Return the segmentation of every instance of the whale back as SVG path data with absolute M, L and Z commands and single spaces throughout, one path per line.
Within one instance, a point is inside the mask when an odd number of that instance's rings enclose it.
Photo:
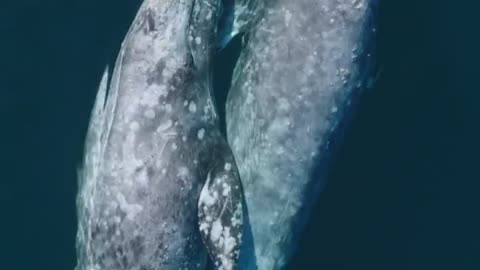
M 212 167 L 220 161 L 231 164 L 231 174 L 225 179 L 226 185 L 239 186 L 236 167 L 230 152 L 217 127 L 216 113 L 210 93 L 210 67 L 209 60 L 214 47 L 218 1 L 203 1 L 181 0 L 172 1 L 146 0 L 141 6 L 122 44 L 109 85 L 105 73 L 93 111 L 86 142 L 85 157 L 80 174 L 80 183 L 77 201 L 79 220 L 77 238 L 78 264 L 76 270 L 99 269 L 103 270 L 204 269 L 207 257 L 207 249 L 202 241 L 202 236 L 210 236 L 210 231 L 200 234 L 198 206 L 202 188 Z M 216 213 L 209 213 L 209 217 L 227 217 Z M 213 250 L 213 257 L 223 251 Z M 212 17 L 208 20 L 201 16 L 208 15 Z M 235 193 L 232 200 L 238 200 Z
M 242 248 L 254 250 L 255 256 L 244 256 L 240 258 L 241 269 L 283 269 L 294 252 L 299 236 L 320 191 L 327 181 L 328 171 L 342 128 L 352 113 L 352 106 L 371 78 L 374 61 L 370 44 L 374 37 L 373 18 L 374 10 L 373 1 L 365 0 L 348 1 L 334 0 L 300 0 L 296 1 L 278 0 L 274 1 L 258 1 L 252 25 L 245 33 L 248 40 L 235 68 L 232 86 L 227 100 L 226 115 L 228 140 L 236 159 L 244 187 L 252 233 L 252 241 Z

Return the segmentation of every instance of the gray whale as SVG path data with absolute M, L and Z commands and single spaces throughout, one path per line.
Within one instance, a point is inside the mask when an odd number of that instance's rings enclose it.
M 77 247 L 78 259 L 76 270 L 155 270 L 204 269 L 208 252 L 218 269 L 234 269 L 238 257 L 242 232 L 242 193 L 237 168 L 228 144 L 219 131 L 217 116 L 211 96 L 211 57 L 215 46 L 217 22 L 221 8 L 221 0 L 194 1 L 190 0 L 145 0 L 124 40 L 111 79 L 107 70 L 102 78 L 87 135 L 83 167 L 80 172 L 79 190 L 77 199 L 78 217 Z
M 301 233 L 312 207 L 328 178 L 328 171 L 341 131 L 353 112 L 352 108 L 362 90 L 366 88 L 372 79 L 374 62 L 372 43 L 374 39 L 374 16 L 377 3 L 373 0 L 265 0 L 251 1 L 245 0 L 238 3 L 242 7 L 238 15 L 239 32 L 244 32 L 248 41 L 238 60 L 226 106 L 227 137 L 237 162 L 244 189 L 250 227 L 252 232 L 251 237 L 244 240 L 240 254 L 239 270 L 271 270 L 284 269 L 295 250 Z

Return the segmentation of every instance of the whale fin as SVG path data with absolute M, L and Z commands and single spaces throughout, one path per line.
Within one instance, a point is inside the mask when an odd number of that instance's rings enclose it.
M 77 177 L 79 186 L 83 185 L 87 178 L 94 178 L 98 169 L 97 169 L 100 158 L 103 139 L 103 129 L 102 127 L 104 123 L 104 108 L 108 86 L 109 68 L 108 65 L 104 71 L 100 82 L 90 117 L 90 121 L 87 132 L 85 141 L 84 152 L 85 152 L 83 161 L 81 163 L 77 168 Z M 87 168 L 91 171 L 86 171 Z
M 107 65 L 103 73 L 99 86 L 96 98 L 94 110 L 94 113 L 98 113 L 103 112 L 105 105 L 106 98 L 108 86 L 109 76 L 109 68 L 111 68 Z
M 90 116 L 90 121 L 87 132 L 86 136 L 85 145 L 85 149 L 86 153 L 92 152 L 87 149 L 94 150 L 99 148 L 101 144 L 102 134 L 104 119 L 104 110 L 108 84 L 109 71 L 109 67 L 107 66 L 104 71 L 98 88 L 95 100 Z
M 105 105 L 107 93 L 108 86 L 109 72 L 109 66 L 106 66 L 101 79 L 98 89 L 95 101 L 90 117 L 90 122 L 87 133 L 86 142 L 86 147 L 90 148 L 95 147 L 100 147 L 99 144 L 101 144 L 102 138 L 103 127 L 105 119 Z
M 212 170 L 208 172 L 206 181 L 202 189 L 198 205 L 199 225 L 202 239 L 213 262 L 216 268 L 222 270 L 231 270 L 235 268 L 238 260 L 242 235 L 243 226 L 242 189 L 238 172 L 232 157 L 230 160 L 224 163 L 217 162 Z

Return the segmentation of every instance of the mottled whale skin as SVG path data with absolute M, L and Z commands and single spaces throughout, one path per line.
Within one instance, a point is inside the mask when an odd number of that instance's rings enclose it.
M 245 1 L 253 8 L 247 11 L 251 18 L 244 31 L 248 41 L 238 60 L 226 106 L 227 136 L 240 172 L 252 235 L 244 240 L 240 254 L 239 270 L 273 270 L 284 269 L 295 250 L 303 227 L 309 217 L 309 213 L 328 177 L 328 168 L 335 150 L 340 132 L 351 115 L 358 96 L 372 78 L 374 62 L 373 51 L 375 2 L 368 0 L 259 0 L 254 4 L 250 1 Z
M 80 173 L 79 190 L 77 201 L 79 223 L 77 236 L 78 270 L 162 270 L 205 269 L 208 253 L 218 269 L 233 270 L 238 257 L 242 230 L 242 191 L 237 168 L 228 144 L 219 131 L 217 117 L 211 96 L 211 57 L 215 46 L 217 21 L 222 2 L 213 0 L 196 1 L 190 0 L 146 0 L 142 4 L 121 48 L 113 73 L 109 80 L 108 68 L 102 79 L 87 134 L 84 163 Z

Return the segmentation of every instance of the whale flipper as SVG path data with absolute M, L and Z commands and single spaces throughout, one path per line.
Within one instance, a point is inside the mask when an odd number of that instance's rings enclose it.
M 88 153 L 85 157 L 84 164 L 82 164 L 80 168 L 78 168 L 78 172 L 79 179 L 85 179 L 85 174 L 84 167 L 94 170 L 97 168 L 96 165 L 98 162 L 98 155 L 101 151 L 102 145 L 103 131 L 102 127 L 104 123 L 105 115 L 105 102 L 107 93 L 108 85 L 109 71 L 109 67 L 107 66 L 104 71 L 97 92 L 95 101 L 90 117 L 90 124 L 87 131 L 85 146 L 85 152 Z M 96 173 L 94 172 L 87 172 L 90 173 Z
M 232 157 L 231 159 L 225 162 L 217 162 L 213 168 L 208 172 L 206 181 L 201 192 L 198 205 L 199 213 L 199 226 L 202 239 L 212 260 L 217 268 L 221 270 L 233 270 L 238 260 L 243 228 L 242 190 L 237 167 Z
M 101 142 L 95 138 L 88 138 L 94 136 L 94 137 L 102 135 L 98 133 L 102 130 L 101 127 L 104 122 L 105 107 L 105 103 L 107 92 L 108 87 L 109 71 L 109 67 L 107 66 L 104 71 L 99 85 L 93 109 L 92 110 L 90 118 L 91 118 L 91 122 L 87 132 L 87 146 L 89 142 Z
M 93 116 L 99 114 L 101 114 L 104 110 L 106 97 L 107 93 L 109 76 L 109 66 L 107 65 L 104 70 L 99 86 L 98 91 L 96 96 L 94 108 L 92 112 Z

